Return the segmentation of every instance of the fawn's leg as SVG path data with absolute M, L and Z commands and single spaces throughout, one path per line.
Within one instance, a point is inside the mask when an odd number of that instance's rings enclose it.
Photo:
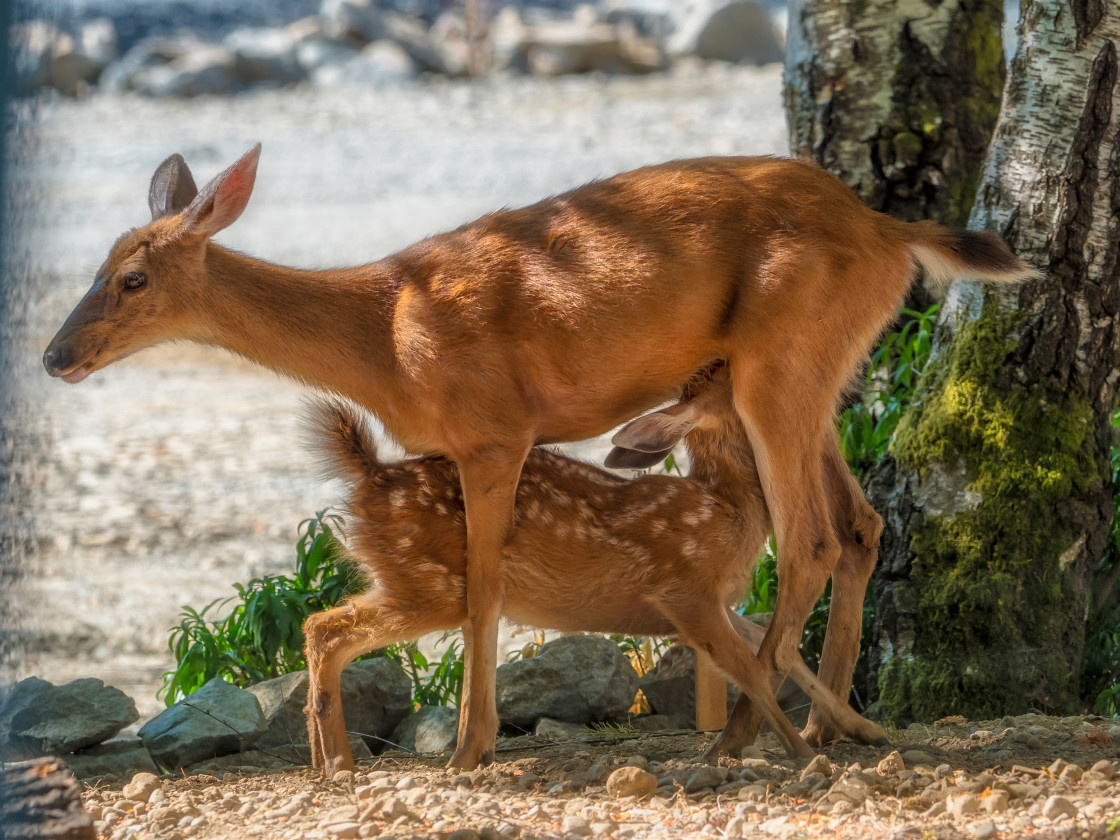
M 846 736 L 858 742 L 878 746 L 885 746 L 889 744 L 884 730 L 878 725 L 861 716 L 842 699 L 831 691 L 800 658 L 789 671 L 789 676 L 810 698 L 821 715 L 834 729 L 838 734 Z M 764 627 L 730 610 L 728 616 L 739 635 L 751 649 L 757 651 L 765 635 Z
M 497 634 L 503 595 L 500 583 L 500 559 L 512 527 L 517 484 L 529 446 L 515 450 L 490 450 L 458 461 L 466 511 L 467 531 L 467 597 L 468 617 L 464 627 L 464 680 L 457 748 L 448 765 L 467 770 L 492 762 L 498 726 L 496 699 Z
M 304 623 L 305 651 L 309 674 L 308 699 L 305 707 L 313 766 L 322 769 L 328 778 L 340 769 L 353 769 L 354 763 L 346 732 L 340 694 L 340 679 L 343 668 L 357 656 L 398 641 L 414 638 L 427 632 L 456 626 L 459 610 L 433 611 L 413 616 L 402 616 L 387 610 L 378 592 L 358 596 L 347 604 L 309 616 Z
M 868 503 L 862 489 L 843 459 L 837 438 L 832 435 L 822 457 L 823 468 L 834 528 L 840 542 L 841 554 L 832 575 L 832 594 L 827 627 L 818 676 L 837 698 L 842 698 L 846 706 L 859 650 L 866 588 L 876 563 L 879 540 L 883 526 L 881 518 Z M 818 747 L 844 734 L 814 701 L 803 736 L 812 744 Z
M 741 690 L 744 697 L 749 697 L 753 707 L 759 710 L 771 725 L 789 756 L 793 758 L 814 756 L 814 751 L 802 739 L 780 708 L 770 687 L 767 671 L 746 643 L 740 638 L 727 614 L 711 610 L 711 603 L 679 605 L 661 605 L 689 645 L 708 655 L 717 666 L 734 680 Z
M 789 381 L 789 370 L 814 370 L 814 364 L 757 364 L 737 358 L 730 363 L 736 408 L 749 435 L 765 498 L 774 525 L 778 554 L 779 591 L 773 616 L 757 656 L 769 675 L 771 691 L 776 692 L 789 668 L 800 659 L 799 648 L 804 625 L 839 557 L 840 547 L 835 535 L 823 486 L 821 453 L 828 423 L 832 416 L 830 389 L 802 381 Z M 712 755 L 736 753 L 754 741 L 764 717 L 745 693 L 737 700 L 724 730 L 708 752 Z

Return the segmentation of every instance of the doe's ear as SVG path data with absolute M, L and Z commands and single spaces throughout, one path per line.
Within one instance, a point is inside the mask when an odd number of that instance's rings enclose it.
M 680 403 L 636 419 L 622 427 L 612 438 L 612 443 L 617 447 L 651 454 L 666 452 L 682 439 L 699 422 L 700 414 L 692 405 Z
M 184 232 L 203 237 L 209 237 L 232 224 L 243 212 L 250 198 L 255 181 L 256 171 L 262 145 L 258 143 L 231 166 L 211 180 L 194 199 L 184 213 Z
M 612 469 L 645 469 L 650 468 L 665 460 L 672 450 L 671 448 L 660 452 L 644 452 L 615 446 L 608 454 L 604 462 L 605 466 Z
M 188 207 L 199 193 L 190 170 L 182 156 L 176 153 L 164 160 L 156 170 L 150 184 L 148 202 L 153 221 L 176 214 Z

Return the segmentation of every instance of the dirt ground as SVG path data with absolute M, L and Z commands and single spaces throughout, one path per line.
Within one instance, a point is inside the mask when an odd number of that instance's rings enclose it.
M 705 733 L 646 734 L 623 730 L 590 732 L 580 741 L 555 743 L 525 736 L 500 743 L 496 764 L 466 775 L 442 768 L 446 757 L 411 757 L 399 752 L 386 754 L 327 780 L 308 767 L 247 768 L 234 755 L 200 768 L 198 775 L 134 782 L 127 797 L 117 782 L 89 787 L 83 800 L 96 819 L 100 838 L 214 839 L 247 836 L 278 838 L 523 838 L 808 838 L 1107 838 L 1120 827 L 1120 779 L 1115 772 L 1120 726 L 1101 718 L 1028 716 L 970 723 L 960 718 L 892 733 L 892 746 L 879 749 L 838 742 L 808 765 L 787 760 L 769 735 L 740 757 L 708 766 L 696 758 L 713 736 Z M 615 786 L 649 782 L 640 796 Z

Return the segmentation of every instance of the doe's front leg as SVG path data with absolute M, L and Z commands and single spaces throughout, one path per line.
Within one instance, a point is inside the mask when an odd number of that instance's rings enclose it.
M 503 597 L 500 578 L 501 556 L 512 530 L 518 480 L 529 446 L 515 450 L 491 450 L 475 457 L 458 461 L 467 521 L 467 619 L 464 625 L 464 679 L 457 747 L 448 766 L 466 770 L 493 762 L 499 722 L 496 707 L 497 637 Z

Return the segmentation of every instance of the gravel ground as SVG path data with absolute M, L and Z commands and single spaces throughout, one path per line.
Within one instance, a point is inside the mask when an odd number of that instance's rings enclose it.
M 583 742 L 550 743 L 530 738 L 513 739 L 499 746 L 499 764 L 466 775 L 441 768 L 442 758 L 388 754 L 325 781 L 313 770 L 239 768 L 232 756 L 195 775 L 162 780 L 143 773 L 122 790 L 120 784 L 90 787 L 84 797 L 101 837 L 216 840 L 220 838 L 449 838 L 455 840 L 522 838 L 834 837 L 839 838 L 1110 838 L 1120 818 L 1120 777 L 1115 777 L 1120 726 L 1100 718 L 1062 718 L 1028 715 L 970 724 L 959 718 L 895 733 L 893 749 L 838 744 L 806 766 L 786 760 L 770 735 L 740 758 L 706 766 L 693 758 L 712 736 L 698 733 L 668 735 L 591 732 Z
M 47 101 L 21 110 L 10 184 L 19 233 L 9 245 L 15 277 L 31 303 L 17 316 L 22 336 L 13 365 L 26 409 L 20 433 L 27 454 L 32 531 L 20 601 L 31 639 L 12 676 L 34 674 L 55 682 L 97 676 L 135 697 L 143 719 L 162 708 L 155 696 L 160 674 L 172 665 L 166 638 L 183 604 L 199 607 L 232 593 L 231 583 L 293 567 L 296 523 L 338 498 L 300 446 L 300 387 L 217 351 L 182 345 L 147 350 L 73 387 L 44 376 L 39 359 L 45 344 L 87 287 L 116 235 L 147 220 L 146 187 L 156 165 L 173 150 L 185 155 L 201 184 L 260 139 L 264 146 L 255 195 L 243 217 L 219 238 L 225 244 L 274 260 L 307 267 L 363 263 L 501 206 L 525 204 L 600 176 L 667 159 L 715 153 L 782 153 L 786 145 L 780 101 L 780 68 L 712 67 L 665 76 L 434 84 L 392 89 L 265 91 L 234 97 L 172 101 L 98 95 L 83 101 Z M 600 462 L 606 450 L 602 440 L 574 447 L 572 451 Z M 525 641 L 505 636 L 506 653 Z

